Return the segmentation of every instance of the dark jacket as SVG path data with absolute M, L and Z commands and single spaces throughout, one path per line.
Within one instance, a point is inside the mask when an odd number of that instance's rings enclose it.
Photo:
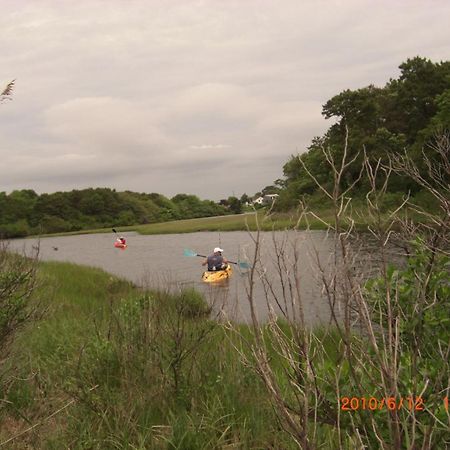
M 212 271 L 219 270 L 223 269 L 223 264 L 224 258 L 220 255 L 219 255 L 214 254 L 207 257 L 208 271 Z

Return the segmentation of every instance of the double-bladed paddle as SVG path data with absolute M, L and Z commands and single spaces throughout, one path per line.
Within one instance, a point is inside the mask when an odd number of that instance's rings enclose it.
M 183 254 L 184 256 L 191 257 L 201 257 L 205 258 L 208 256 L 202 255 L 197 253 L 192 250 L 188 249 L 184 249 Z M 246 269 L 248 269 L 252 266 L 246 262 L 236 262 L 228 260 L 229 263 L 237 265 L 241 268 Z

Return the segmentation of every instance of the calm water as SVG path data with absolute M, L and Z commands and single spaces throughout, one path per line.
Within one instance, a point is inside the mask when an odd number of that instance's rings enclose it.
M 10 248 L 30 254 L 33 246 L 40 245 L 40 259 L 44 260 L 65 261 L 102 268 L 106 271 L 132 281 L 140 286 L 169 286 L 173 289 L 178 289 L 184 286 L 191 286 L 203 291 L 215 310 L 234 320 L 245 322 L 249 320 L 250 310 L 246 292 L 248 285 L 247 276 L 240 273 L 236 266 L 232 278 L 222 284 L 210 285 L 201 282 L 201 276 L 204 269 L 201 265 L 203 259 L 199 257 L 183 257 L 183 249 L 191 249 L 200 254 L 210 254 L 215 246 L 220 245 L 225 251 L 225 256 L 234 261 L 238 260 L 245 261 L 245 255 L 251 255 L 255 248 L 250 235 L 246 232 L 198 232 L 200 233 L 144 236 L 134 233 L 124 233 L 129 245 L 126 250 L 115 249 L 113 245 L 116 236 L 112 233 L 43 238 L 39 242 L 35 239 L 15 240 L 10 242 Z M 261 260 L 273 283 L 277 295 L 281 292 L 282 286 L 277 278 L 273 259 L 274 239 L 279 243 L 287 238 L 287 252 L 292 260 L 294 253 L 292 249 L 293 242 L 297 242 L 300 279 L 300 289 L 306 321 L 311 324 L 327 322 L 330 316 L 328 303 L 321 293 L 321 288 L 316 280 L 312 252 L 313 247 L 317 250 L 320 260 L 325 263 L 331 256 L 332 242 L 326 239 L 325 232 L 314 232 L 262 233 L 262 247 Z M 267 297 L 262 283 L 258 280 L 254 297 L 258 315 L 261 320 L 266 319 L 268 314 Z M 270 302 L 276 312 L 281 312 L 272 297 Z

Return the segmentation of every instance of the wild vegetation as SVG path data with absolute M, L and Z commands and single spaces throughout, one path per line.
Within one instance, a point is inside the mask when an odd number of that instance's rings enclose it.
M 253 448 L 352 449 L 356 448 L 426 450 L 449 447 L 450 334 L 449 319 L 450 216 L 449 203 L 450 135 L 439 135 L 431 148 L 434 158 L 425 157 L 426 177 L 406 154 L 392 160 L 390 166 L 374 165 L 366 158 L 362 162 L 371 184 L 365 213 L 373 218 L 368 234 L 355 233 L 350 189 L 340 184 L 349 159 L 344 145 L 341 159 L 330 166 L 335 184 L 331 190 L 321 187 L 334 205 L 334 219 L 328 239 L 334 239 L 334 251 L 326 261 L 316 252 L 316 273 L 332 315 L 329 327 L 312 329 L 305 324 L 304 315 L 307 299 L 302 298 L 297 245 L 307 234 L 295 231 L 274 240 L 274 271 L 270 272 L 260 259 L 261 243 L 259 231 L 252 234 L 254 247 L 247 292 L 252 314 L 250 325 L 239 325 L 211 315 L 216 309 L 192 289 L 142 291 L 99 270 L 55 263 L 41 263 L 37 278 L 41 282 L 24 306 L 33 308 L 33 299 L 44 299 L 49 311 L 44 318 L 17 334 L 12 353 L 2 361 L 0 446 L 7 448 L 80 448 L 109 449 L 126 448 L 203 449 L 232 447 Z M 418 209 L 428 220 L 414 224 L 397 209 L 381 215 L 379 207 L 388 191 L 389 175 L 394 172 L 414 179 L 435 198 L 440 207 L 433 213 Z M 255 283 L 264 283 L 267 305 L 273 313 L 265 324 L 259 322 L 256 312 Z M 371 257 L 362 259 L 358 249 L 371 240 Z M 1 283 L 6 283 L 13 266 L 5 264 Z M 394 264 L 391 251 L 401 252 L 401 260 Z M 314 216 L 314 212 L 304 205 L 303 216 Z M 4 253 L 4 258 L 20 261 L 19 257 Z
M 200 200 L 196 195 L 179 194 L 170 199 L 160 194 L 153 193 L 149 194 L 129 192 L 117 192 L 113 189 L 105 188 L 89 189 L 68 191 L 49 194 L 39 194 L 29 189 L 17 190 L 10 193 L 0 192 L 0 234 L 5 238 L 25 236 L 32 234 L 39 234 L 76 231 L 89 229 L 169 221 L 181 219 L 222 215 L 229 213 L 228 208 L 207 200 Z
M 322 115 L 335 121 L 323 136 L 314 138 L 307 152 L 292 157 L 283 167 L 284 178 L 277 180 L 257 194 L 280 194 L 272 211 L 294 214 L 301 200 L 316 205 L 326 218 L 332 209 L 332 203 L 318 186 L 317 182 L 328 188 L 332 186 L 328 163 L 342 158 L 342 142 L 347 139 L 348 162 L 341 180 L 342 186 L 351 187 L 355 203 L 363 201 L 370 188 L 370 180 L 360 168 L 365 155 L 371 163 L 378 161 L 385 165 L 395 155 L 405 151 L 423 173 L 422 151 L 426 142 L 437 132 L 444 130 L 450 122 L 450 61 L 435 63 L 425 58 L 415 57 L 400 65 L 400 77 L 391 80 L 382 88 L 371 85 L 357 90 L 345 90 L 324 103 Z M 232 196 L 217 204 L 188 194 L 179 194 L 170 199 L 155 193 L 117 192 L 113 189 L 97 188 L 38 195 L 30 188 L 0 194 L 0 235 L 7 238 L 38 234 L 66 232 L 109 227 L 159 223 L 176 220 L 215 216 L 242 212 L 243 204 L 251 200 L 245 193 L 239 198 Z M 432 209 L 438 206 L 433 196 L 413 179 L 393 173 L 381 206 L 386 209 L 400 205 L 405 192 L 409 193 L 415 204 Z M 9 98 L 13 87 L 11 82 L 4 91 L 2 99 Z M 326 155 L 323 151 L 324 147 L 330 151 Z
M 302 235 L 280 241 L 275 252 L 278 281 L 283 287 L 282 294 L 274 295 L 271 287 L 275 282 L 261 262 L 259 232 L 255 238 L 255 251 L 249 281 L 249 299 L 253 312 L 255 301 L 252 286 L 259 281 L 265 283 L 269 307 L 278 305 L 287 324 L 281 324 L 275 316 L 268 325 L 273 332 L 270 338 L 266 337 L 256 315 L 252 315 L 255 344 L 251 346 L 252 358 L 242 353 L 241 358 L 258 373 L 265 385 L 283 428 L 302 449 L 330 448 L 431 449 L 450 446 L 450 415 L 448 405 L 450 386 L 450 330 L 449 326 L 450 279 L 450 134 L 446 132 L 435 137 L 424 153 L 420 167 L 408 154 L 396 155 L 385 165 L 380 159 L 373 163 L 365 154 L 361 164 L 369 185 L 365 214 L 372 220 L 365 233 L 357 233 L 354 226 L 359 213 L 352 208 L 353 187 L 345 182 L 345 172 L 352 160 L 346 138 L 338 160 L 332 157 L 330 148 L 321 148 L 332 175 L 332 184 L 322 184 L 313 176 L 313 181 L 333 205 L 334 219 L 330 229 L 335 251 L 326 262 L 316 250 L 316 272 L 331 312 L 330 331 L 333 345 L 324 344 L 321 337 L 307 327 L 304 320 L 305 299 L 301 297 L 299 261 L 287 248 L 294 247 L 294 255 Z M 413 206 L 427 220 L 414 223 L 402 210 L 409 201 L 406 195 L 401 205 L 383 213 L 382 208 L 391 177 L 396 175 L 409 178 L 433 197 L 438 207 L 432 212 Z M 303 203 L 302 215 L 316 217 L 315 211 Z M 358 251 L 370 244 L 370 256 Z M 392 250 L 401 257 L 395 264 Z M 271 356 L 275 347 L 278 358 Z
M 256 374 L 240 362 L 233 347 L 243 345 L 234 333 L 209 316 L 211 308 L 197 292 L 189 289 L 171 293 L 165 290 L 142 292 L 127 282 L 114 278 L 99 270 L 61 263 L 41 263 L 39 277 L 45 287 L 40 294 L 52 293 L 51 298 L 44 295 L 49 313 L 35 326 L 30 326 L 16 339 L 14 356 L 9 361 L 10 371 L 1 377 L 0 432 L 0 447 L 18 450 L 32 444 L 35 448 L 85 448 L 106 449 L 129 448 L 215 448 L 235 443 L 246 448 L 278 446 L 284 448 L 294 448 L 279 426 L 263 387 Z M 243 327 L 243 332 L 252 340 L 251 333 Z
M 251 311 L 251 324 L 245 325 L 229 322 L 197 292 L 189 289 L 143 291 L 98 270 L 66 264 L 40 263 L 0 250 L 0 299 L 2 303 L 1 344 L 5 351 L 1 359 L 0 446 L 6 448 L 179 449 L 260 448 L 426 450 L 450 448 L 450 308 L 450 132 L 444 130 L 426 142 L 420 157 L 409 150 L 373 158 L 363 146 L 354 154 L 349 123 L 344 125 L 341 144 L 328 142 L 318 146 L 328 177 L 323 181 L 304 161 L 298 160 L 314 187 L 330 203 L 331 218 L 325 224 L 334 249 L 327 259 L 312 247 L 318 281 L 330 310 L 330 324 L 319 329 L 308 327 L 304 318 L 307 301 L 302 295 L 298 246 L 309 234 L 295 230 L 274 238 L 273 267 L 265 266 L 260 257 L 262 244 L 260 230 L 271 216 L 254 215 L 257 231 L 250 234 L 253 244 L 247 281 L 247 298 Z M 400 179 L 436 205 L 431 211 L 410 200 L 407 188 L 397 202 L 388 201 Z M 299 218 L 308 224 L 310 219 L 322 221 L 315 211 L 315 196 L 299 196 Z M 260 323 L 255 302 L 265 301 L 271 313 L 267 322 Z M 355 228 L 362 214 L 370 224 L 363 234 Z M 255 298 L 255 284 L 263 283 L 265 298 Z M 34 314 L 38 304 L 48 309 L 42 318 Z M 362 179 L 365 184 L 364 206 L 360 197 Z M 410 221 L 410 210 L 423 220 Z M 359 253 L 370 244 L 370 252 Z M 356 177 L 348 178 L 349 168 Z
M 342 156 L 342 143 L 347 139 L 348 164 L 342 176 L 341 182 L 343 187 L 355 186 L 352 192 L 355 198 L 364 198 L 371 188 L 369 179 L 365 173 L 361 173 L 361 165 L 365 154 L 371 163 L 380 161 L 385 164 L 396 154 L 406 152 L 420 169 L 424 170 L 422 150 L 424 147 L 428 156 L 433 155 L 425 144 L 436 133 L 448 128 L 450 123 L 450 61 L 435 63 L 425 58 L 415 57 L 399 65 L 401 75 L 396 79 L 392 79 L 383 87 L 369 86 L 355 90 L 345 90 L 327 101 L 323 107 L 322 113 L 325 118 L 334 120 L 332 124 L 323 136 L 314 138 L 307 151 L 299 155 L 293 155 L 283 168 L 284 179 L 276 181 L 274 186 L 269 186 L 265 189 L 280 194 L 275 206 L 276 210 L 285 211 L 297 207 L 300 199 L 315 200 L 317 205 L 327 199 L 315 181 L 330 189 L 334 181 L 330 178 L 329 161 L 338 161 Z M 391 175 L 389 186 L 384 200 L 387 205 L 401 203 L 402 196 L 406 191 L 415 198 L 415 202 L 425 206 L 431 202 L 433 206 L 437 206 L 433 197 L 416 181 L 401 174 L 396 173 Z M 323 147 L 330 151 L 326 154 L 322 151 Z

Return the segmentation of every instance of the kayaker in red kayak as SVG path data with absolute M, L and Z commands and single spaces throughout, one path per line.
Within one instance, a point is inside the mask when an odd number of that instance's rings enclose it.
M 122 237 L 117 238 L 117 242 L 123 245 L 126 245 L 126 240 L 125 238 L 121 236 Z
M 208 267 L 208 271 L 214 271 L 223 270 L 227 267 L 228 261 L 222 255 L 223 251 L 224 250 L 218 247 L 217 247 L 213 249 L 213 254 L 207 257 L 202 264 L 203 266 L 207 265 Z

